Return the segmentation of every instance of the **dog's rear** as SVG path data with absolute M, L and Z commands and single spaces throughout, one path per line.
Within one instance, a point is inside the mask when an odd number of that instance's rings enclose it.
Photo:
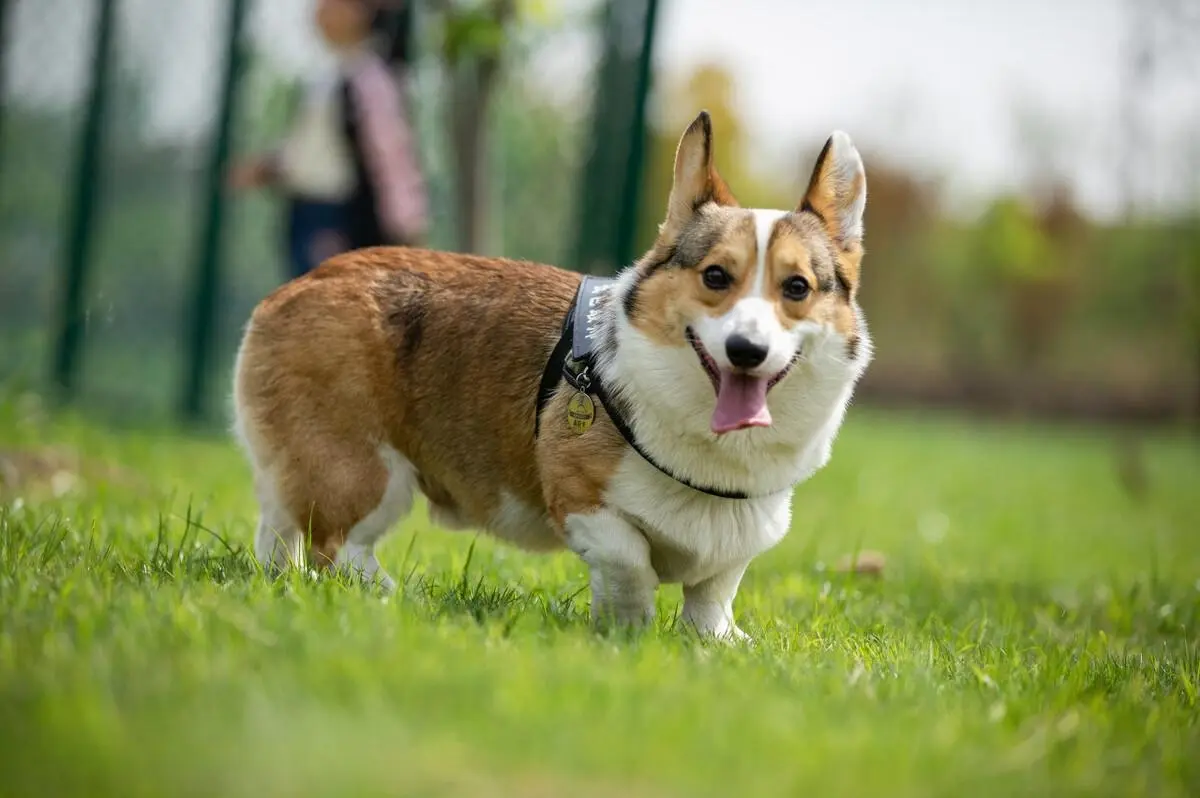
M 552 548 L 559 540 L 545 521 L 532 446 L 534 408 L 525 396 L 533 394 L 578 277 L 559 270 L 522 263 L 405 249 L 378 249 L 346 254 L 278 290 L 257 307 L 240 347 L 234 388 L 236 427 L 254 468 L 256 493 L 262 508 L 255 548 L 260 562 L 282 568 L 307 553 L 315 565 L 337 563 L 387 583 L 373 554 L 376 541 L 410 508 L 416 491 L 424 492 L 440 522 L 511 530 L 510 539 L 532 548 Z

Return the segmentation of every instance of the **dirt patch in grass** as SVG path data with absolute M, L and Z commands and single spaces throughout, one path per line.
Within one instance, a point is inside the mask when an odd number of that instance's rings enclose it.
M 0 499 L 10 498 L 20 494 L 61 497 L 80 490 L 89 484 L 114 483 L 134 487 L 145 484 L 140 476 L 110 462 L 86 458 L 70 448 L 60 446 L 22 449 L 0 449 Z

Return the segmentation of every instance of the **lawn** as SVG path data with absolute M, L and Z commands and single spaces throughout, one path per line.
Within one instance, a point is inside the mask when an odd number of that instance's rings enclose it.
M 588 626 L 585 571 L 570 555 L 536 558 L 468 534 L 435 531 L 420 511 L 390 538 L 381 559 L 405 587 L 390 599 L 336 579 L 262 577 L 247 552 L 256 518 L 245 465 L 222 436 L 107 427 L 50 412 L 28 397 L 0 403 L 0 795 L 174 796 L 463 795 L 479 796 L 982 795 L 1194 795 L 1200 792 L 1200 445 L 1185 435 L 987 423 L 852 410 L 830 466 L 798 490 L 790 538 L 752 565 L 735 606 L 742 626 L 758 640 L 752 647 L 700 643 L 674 627 L 679 589 L 662 591 L 658 626 L 642 635 L 598 636 Z M 838 560 L 860 549 L 878 550 L 888 558 L 882 577 L 842 574 Z

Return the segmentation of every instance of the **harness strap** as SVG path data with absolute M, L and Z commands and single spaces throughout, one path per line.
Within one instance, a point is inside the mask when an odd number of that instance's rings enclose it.
M 595 317 L 595 296 L 611 287 L 611 279 L 584 277 L 564 318 L 559 338 L 545 366 L 538 391 L 535 424 L 535 440 L 540 430 L 540 423 L 543 412 L 551 400 L 560 381 L 564 379 L 574 388 L 596 396 L 620 435 L 645 461 L 670 478 L 700 493 L 728 500 L 744 500 L 751 497 L 740 491 L 729 491 L 696 484 L 676 474 L 655 460 L 638 442 L 630 425 L 594 368 L 594 354 L 591 322 Z M 586 380 L 578 379 L 585 370 L 589 374 Z M 568 364 L 580 366 L 578 370 L 571 369 Z

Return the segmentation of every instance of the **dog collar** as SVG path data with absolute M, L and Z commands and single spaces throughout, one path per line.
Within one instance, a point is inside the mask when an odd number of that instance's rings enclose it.
M 535 422 L 535 440 L 539 431 L 542 412 L 549 403 L 560 380 L 564 380 L 579 393 L 588 397 L 595 396 L 622 437 L 644 460 L 664 474 L 691 489 L 707 495 L 730 500 L 744 500 L 751 497 L 742 491 L 729 491 L 697 484 L 675 473 L 658 462 L 641 446 L 627 421 L 605 386 L 595 365 L 599 328 L 604 298 L 613 290 L 615 279 L 584 276 L 563 321 L 560 336 L 544 369 L 537 399 Z

